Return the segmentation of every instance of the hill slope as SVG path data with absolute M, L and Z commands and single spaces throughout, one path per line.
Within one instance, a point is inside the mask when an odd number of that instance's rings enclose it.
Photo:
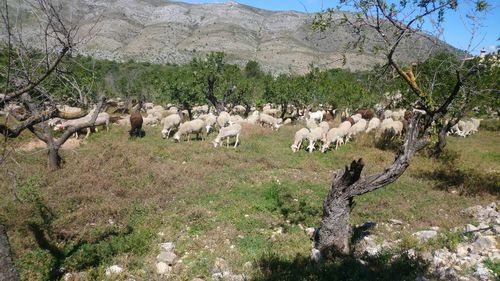
M 300 73 L 306 72 L 310 63 L 323 67 L 345 67 L 356 70 L 368 68 L 383 61 L 383 57 L 369 52 L 362 54 L 351 51 L 347 55 L 347 64 L 342 66 L 343 49 L 348 41 L 353 39 L 353 32 L 345 28 L 323 33 L 314 32 L 310 28 L 314 15 L 290 11 L 272 12 L 234 3 L 196 5 L 176 2 L 155 0 L 74 0 L 68 13 L 83 18 L 80 34 L 88 39 L 78 46 L 80 53 L 96 57 L 122 61 L 130 59 L 155 63 L 170 63 L 183 64 L 195 57 L 214 51 L 223 51 L 228 55 L 230 62 L 242 65 L 249 60 L 256 60 L 267 70 L 277 73 L 290 71 Z M 435 44 L 429 40 L 421 38 L 408 38 L 402 45 L 403 54 L 399 54 L 399 58 L 405 61 L 414 61 L 419 50 L 428 49 Z M 367 30 L 367 39 L 373 39 L 375 34 Z M 438 47 L 449 47 L 440 42 Z M 366 50 L 370 50 L 373 45 L 368 44 Z

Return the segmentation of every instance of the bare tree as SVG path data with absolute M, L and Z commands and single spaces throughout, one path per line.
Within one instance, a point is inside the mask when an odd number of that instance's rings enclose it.
M 352 162 L 350 166 L 336 172 L 329 192 L 324 202 L 322 223 L 316 239 L 315 247 L 319 250 L 323 257 L 327 257 L 331 254 L 338 254 L 345 255 L 350 253 L 350 241 L 351 229 L 349 225 L 349 217 L 352 210 L 354 197 L 376 190 L 396 181 L 408 168 L 414 155 L 429 144 L 432 132 L 431 128 L 436 121 L 444 124 L 444 118 L 453 103 L 461 99 L 466 96 L 463 89 L 467 79 L 479 72 L 478 66 L 464 67 L 463 63 L 455 68 L 455 83 L 438 104 L 432 98 L 432 93 L 422 87 L 414 73 L 412 64 L 405 66 L 397 59 L 395 54 L 402 51 L 400 47 L 403 40 L 418 40 L 415 38 L 433 39 L 430 35 L 422 30 L 426 20 L 439 28 L 445 13 L 457 9 L 458 1 L 454 0 L 439 1 L 435 0 L 402 1 L 397 4 L 393 2 L 389 3 L 383 0 L 347 0 L 342 2 L 358 14 L 347 13 L 342 17 L 333 17 L 334 12 L 318 15 L 314 25 L 322 29 L 337 25 L 348 25 L 361 36 L 356 44 L 362 44 L 365 39 L 363 32 L 367 30 L 374 30 L 377 35 L 377 49 L 383 51 L 387 62 L 386 67 L 394 70 L 398 75 L 408 86 L 412 94 L 416 99 L 414 116 L 410 122 L 404 141 L 396 155 L 394 162 L 382 172 L 373 175 L 361 176 L 364 165 L 362 159 Z M 488 6 L 486 2 L 481 1 L 476 3 L 475 10 L 479 12 L 485 11 Z M 448 123 L 447 127 L 453 123 Z
M 44 82 L 56 77 L 70 84 L 76 91 L 80 100 L 84 100 L 83 93 L 77 85 L 75 80 L 67 77 L 62 67 L 65 59 L 77 43 L 78 22 L 67 20 L 63 15 L 65 7 L 60 2 L 45 0 L 20 1 L 19 7 L 11 7 L 7 0 L 3 0 L 0 10 L 3 25 L 2 34 L 5 39 L 5 48 L 7 52 L 7 64 L 1 71 L 0 76 L 3 82 L 3 93 L 0 97 L 0 107 L 8 107 L 12 104 L 16 104 L 20 110 L 16 111 L 7 110 L 5 121 L 0 124 L 0 132 L 4 137 L 4 144 L 10 138 L 17 138 L 26 128 L 47 145 L 48 155 L 48 167 L 52 170 L 58 169 L 62 163 L 59 154 L 60 148 L 72 134 L 82 129 L 93 126 L 103 103 L 103 99 L 99 102 L 94 113 L 88 121 L 77 126 L 71 127 L 58 139 L 54 138 L 50 127 L 47 121 L 52 118 L 74 119 L 83 117 L 88 113 L 84 111 L 69 113 L 59 111 L 57 104 L 65 104 L 68 100 L 61 100 L 53 93 L 45 89 Z M 31 24 L 30 29 L 24 30 L 23 19 L 37 22 L 38 26 Z M 3 155 L 8 147 L 4 145 Z M 12 15 L 12 11 L 17 11 L 17 15 Z M 15 118 L 14 122 L 11 122 L 11 117 Z

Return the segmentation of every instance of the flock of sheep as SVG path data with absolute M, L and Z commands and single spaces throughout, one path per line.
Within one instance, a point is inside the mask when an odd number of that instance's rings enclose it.
M 161 126 L 161 133 L 164 139 L 172 137 L 177 143 L 184 139 L 190 141 L 193 135 L 203 139 L 216 129 L 218 133 L 212 143 L 217 148 L 225 139 L 229 148 L 230 138 L 235 137 L 234 147 L 238 146 L 242 129 L 242 124 L 259 124 L 277 130 L 284 124 L 301 122 L 306 126 L 296 132 L 291 147 L 293 152 L 299 151 L 303 143 L 307 141 L 306 149 L 311 153 L 317 148 L 324 153 L 332 147 L 336 150 L 339 146 L 349 142 L 359 134 L 375 132 L 375 139 L 382 137 L 395 138 L 401 136 L 405 131 L 413 112 L 402 109 L 388 110 L 359 109 L 351 116 L 346 109 L 341 115 L 339 126 L 332 126 L 336 115 L 335 110 L 318 110 L 312 113 L 307 109 L 300 109 L 293 106 L 283 108 L 269 104 L 264 105 L 259 112 L 255 107 L 247 108 L 240 105 L 230 106 L 224 111 L 217 115 L 212 113 L 216 111 L 208 105 L 194 106 L 190 112 L 180 110 L 173 105 L 162 106 L 149 103 L 144 103 L 133 108 L 133 114 L 117 117 L 112 117 L 106 112 L 99 113 L 97 117 L 95 127 L 100 126 L 108 128 L 110 123 L 131 127 L 130 136 L 141 136 L 142 126 Z M 472 118 L 468 121 L 460 121 L 447 133 L 465 137 L 478 131 L 481 119 Z M 62 130 L 90 120 L 95 110 L 91 110 L 87 115 L 79 119 L 67 120 L 56 118 L 49 120 L 48 124 L 56 130 Z M 62 106 L 58 109 L 65 112 L 78 112 L 82 109 L 68 106 Z M 113 101 L 109 102 L 116 108 L 123 108 L 123 101 Z M 184 121 L 188 115 L 193 116 L 191 120 Z M 91 130 L 89 127 L 86 131 L 86 137 L 90 134 Z M 287 116 L 284 121 L 276 116 Z M 248 115 L 244 119 L 242 115 Z

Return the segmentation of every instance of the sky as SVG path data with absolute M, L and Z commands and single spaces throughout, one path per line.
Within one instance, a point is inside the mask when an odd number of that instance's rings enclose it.
M 445 21 L 443 25 L 443 34 L 440 38 L 451 45 L 462 50 L 468 50 L 474 54 L 478 54 L 481 49 L 485 48 L 488 52 L 495 51 L 496 46 L 500 45 L 500 15 L 500 0 L 489 0 L 491 8 L 481 20 L 481 26 L 479 26 L 471 44 L 470 43 L 471 34 L 470 31 L 470 25 L 465 24 L 466 20 L 465 14 L 468 6 L 464 6 L 456 12 L 450 12 L 445 15 Z M 180 0 L 181 2 L 196 3 L 213 3 L 236 2 L 243 4 L 268 10 L 280 11 L 281 10 L 291 10 L 303 12 L 313 13 L 321 11 L 327 8 L 335 8 L 338 4 L 338 0 L 240 0 L 236 1 L 220 0 Z

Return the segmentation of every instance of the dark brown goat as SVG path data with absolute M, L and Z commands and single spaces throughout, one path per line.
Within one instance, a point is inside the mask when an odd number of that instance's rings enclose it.
M 355 122 L 353 118 L 349 117 L 345 118 L 347 117 L 342 117 L 341 120 L 341 122 L 349 121 L 351 124 L 351 126 L 355 124 Z
M 133 112 L 130 117 L 131 129 L 129 132 L 130 136 L 133 137 L 142 137 L 143 135 L 142 126 L 143 122 L 143 118 L 140 112 Z
M 359 109 L 355 112 L 361 114 L 363 119 L 367 120 L 371 120 L 375 115 L 375 114 L 374 110 L 370 109 Z

